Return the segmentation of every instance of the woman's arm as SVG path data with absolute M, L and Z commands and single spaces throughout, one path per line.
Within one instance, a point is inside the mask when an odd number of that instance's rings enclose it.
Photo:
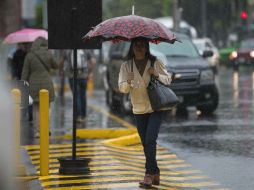
M 168 85 L 170 84 L 172 80 L 172 76 L 171 74 L 167 72 L 167 70 L 165 66 L 161 61 L 157 59 L 154 64 L 155 70 L 157 71 L 158 75 L 158 80 L 162 82 L 163 84 Z
M 120 92 L 125 93 L 129 93 L 130 91 L 130 85 L 127 81 L 128 77 L 128 72 L 126 67 L 127 67 L 126 63 L 123 63 L 121 66 L 119 74 L 118 83 L 119 88 Z

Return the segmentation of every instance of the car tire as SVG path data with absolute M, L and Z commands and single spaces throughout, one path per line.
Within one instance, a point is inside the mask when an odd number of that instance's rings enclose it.
M 182 104 L 179 104 L 177 107 L 176 112 L 176 116 L 179 117 L 184 117 L 188 116 L 188 111 L 186 105 Z
M 213 90 L 212 96 L 211 99 L 212 103 L 208 105 L 202 106 L 197 106 L 197 109 L 202 112 L 200 113 L 203 114 L 211 114 L 217 109 L 219 101 L 219 96 L 217 88 L 215 87 Z

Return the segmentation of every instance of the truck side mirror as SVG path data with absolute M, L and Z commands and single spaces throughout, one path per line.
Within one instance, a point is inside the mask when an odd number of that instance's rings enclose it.
M 209 50 L 205 50 L 202 55 L 204 58 L 210 57 L 213 56 L 214 52 L 213 54 L 213 51 Z

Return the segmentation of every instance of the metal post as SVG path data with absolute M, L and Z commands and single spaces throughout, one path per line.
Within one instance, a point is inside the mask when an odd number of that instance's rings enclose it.
M 77 158 L 76 153 L 76 127 L 77 107 L 77 81 L 76 83 L 77 77 L 77 39 L 78 41 L 77 34 L 77 25 L 78 27 L 77 18 L 77 9 L 75 6 L 71 11 L 72 19 L 71 23 L 72 33 L 72 38 L 75 42 L 75 46 L 73 50 L 73 67 L 74 65 L 73 71 L 74 69 L 73 78 L 73 128 L 72 149 L 72 157 L 66 157 L 58 158 L 60 164 L 59 173 L 62 175 L 69 175 L 86 174 L 90 172 L 90 170 L 88 166 L 88 164 L 90 160 L 89 158 Z
M 180 24 L 178 13 L 179 15 L 178 10 L 178 0 L 173 0 L 173 30 L 175 31 L 179 31 L 179 24 Z
M 76 47 L 73 51 L 74 68 L 73 83 L 73 134 L 72 155 L 72 159 L 75 160 L 76 158 L 76 125 L 77 109 L 77 81 L 76 83 L 77 77 L 77 50 Z
M 203 37 L 206 37 L 207 35 L 207 1 L 205 0 L 201 0 L 201 17 L 202 29 L 202 33 Z
M 43 176 L 47 176 L 49 173 L 49 94 L 48 90 L 43 89 L 41 90 L 40 91 L 40 134 L 40 175 Z

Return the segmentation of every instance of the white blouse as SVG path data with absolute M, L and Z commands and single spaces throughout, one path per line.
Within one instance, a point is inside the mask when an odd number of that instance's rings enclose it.
M 147 87 L 150 81 L 150 75 L 148 71 L 148 70 L 151 66 L 151 62 L 149 59 L 144 71 L 143 76 L 141 76 L 137 68 L 134 59 L 133 61 L 133 65 L 134 79 L 130 85 L 127 81 L 127 79 L 128 73 L 131 72 L 131 66 L 132 62 L 130 61 L 124 62 L 121 67 L 119 75 L 118 84 L 120 92 L 125 93 L 130 93 L 131 97 L 131 101 L 133 108 L 133 113 L 136 114 L 142 114 L 149 113 L 153 112 L 148 95 L 147 91 Z M 171 74 L 168 73 L 166 68 L 164 64 L 158 58 L 154 63 L 154 67 L 157 72 L 158 72 L 159 76 L 158 80 L 167 85 L 171 83 L 172 79 L 171 78 Z

